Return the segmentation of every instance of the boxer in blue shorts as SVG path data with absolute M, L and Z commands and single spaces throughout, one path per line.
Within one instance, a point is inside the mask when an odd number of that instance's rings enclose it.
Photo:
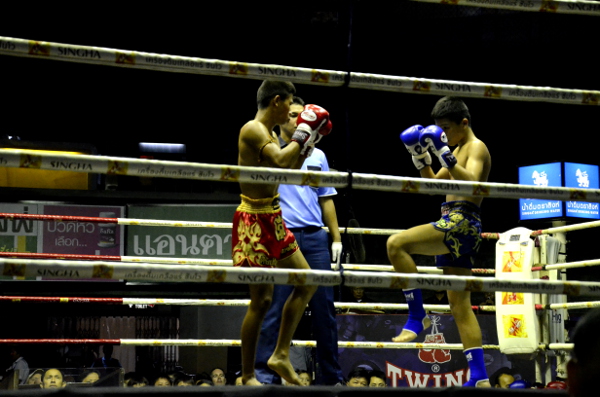
M 420 172 L 421 177 L 431 179 L 443 179 L 486 182 L 491 168 L 491 157 L 485 144 L 476 137 L 472 129 L 469 110 L 462 100 L 454 97 L 444 97 L 437 102 L 431 114 L 436 124 L 425 128 L 419 125 L 412 126 L 399 135 L 412 157 L 413 163 Z M 442 209 L 442 218 L 436 222 L 420 225 L 391 236 L 387 243 L 388 256 L 396 271 L 403 273 L 417 273 L 416 265 L 411 255 L 415 254 L 436 256 L 436 264 L 443 269 L 445 275 L 470 276 L 474 258 L 480 244 L 481 223 L 479 213 L 482 197 L 448 194 Z M 470 371 L 470 378 L 463 386 L 490 387 L 483 358 L 481 330 L 472 309 L 470 292 L 448 290 L 447 294 L 453 316 L 459 332 Z M 430 326 L 431 322 L 424 309 L 421 289 L 408 289 L 403 291 L 409 307 L 409 317 L 400 334 L 392 340 L 396 342 L 408 342 L 416 338 L 419 333 Z M 436 174 L 432 169 L 432 158 L 430 151 L 437 157 L 442 167 Z

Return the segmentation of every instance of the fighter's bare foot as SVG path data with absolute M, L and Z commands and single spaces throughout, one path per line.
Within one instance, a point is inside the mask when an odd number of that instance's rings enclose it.
M 242 378 L 242 381 L 243 385 L 250 386 L 262 386 L 262 383 L 258 381 L 255 377 L 253 377 L 246 379 Z
M 271 369 L 281 376 L 282 379 L 291 384 L 296 385 L 300 385 L 300 379 L 294 370 L 289 359 L 281 359 L 274 356 L 271 356 L 267 363 L 270 369 Z
M 427 315 L 421 322 L 421 326 L 417 327 L 419 332 L 412 331 L 407 329 L 403 329 L 401 333 L 397 336 L 391 339 L 394 342 L 409 342 L 413 340 L 417 337 L 419 333 L 426 329 L 430 327 L 431 321 Z
M 491 388 L 491 383 L 490 385 L 489 379 L 485 378 L 487 379 L 483 379 L 477 380 L 471 379 L 464 384 L 463 383 L 463 387 L 470 387 L 487 388 Z

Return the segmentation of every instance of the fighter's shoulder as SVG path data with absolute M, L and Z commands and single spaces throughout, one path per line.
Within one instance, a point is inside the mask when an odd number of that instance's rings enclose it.
M 266 126 L 264 124 L 257 120 L 250 120 L 242 126 L 241 131 L 242 132 L 251 132 L 255 131 L 266 132 L 268 133 Z
M 240 133 L 241 136 L 246 139 L 259 138 L 272 138 L 270 133 L 264 124 L 257 120 L 250 120 L 241 128 Z
M 481 140 L 477 138 L 474 139 L 470 141 L 465 149 L 467 149 L 468 154 L 478 155 L 489 156 L 489 151 L 487 145 Z

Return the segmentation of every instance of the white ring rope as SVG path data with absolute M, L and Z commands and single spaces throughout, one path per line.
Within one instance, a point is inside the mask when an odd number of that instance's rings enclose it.
M 339 264 L 346 270 L 362 270 L 366 271 L 389 272 L 393 272 L 394 270 L 392 265 L 387 265 L 383 264 L 379 265 L 375 264 L 343 264 Z M 438 268 L 432 267 L 417 266 L 418 273 L 439 274 L 443 274 L 443 270 Z M 332 263 L 332 269 L 335 269 L 337 264 Z
M 216 266 L 233 267 L 233 261 L 225 259 L 215 259 L 164 257 L 155 256 L 151 257 L 135 256 L 86 255 L 80 255 L 37 253 L 7 252 L 0 252 L 0 257 L 11 258 L 46 259 L 73 260 L 110 261 L 120 262 L 158 264 L 198 265 L 201 266 Z M 385 264 L 340 264 L 344 269 L 355 270 L 394 272 L 393 266 Z M 439 274 L 443 274 L 443 270 L 439 268 L 428 266 L 417 266 L 417 273 Z M 475 268 L 471 271 L 475 274 L 495 274 L 495 269 Z M 331 263 L 331 269 L 337 269 L 337 263 Z
M 387 342 L 354 342 L 338 341 L 338 348 L 363 348 L 386 349 L 432 349 L 455 350 L 464 350 L 462 343 L 409 343 Z M 158 346 L 241 346 L 241 340 L 184 340 L 180 339 L 176 340 L 172 339 L 163 340 L 141 339 L 120 339 L 122 345 L 145 346 L 151 345 Z M 539 345 L 539 350 L 573 350 L 573 343 L 552 343 L 547 345 Z M 297 340 L 292 340 L 291 346 L 308 347 L 316 347 L 317 341 Z M 488 350 L 500 350 L 499 345 L 490 345 L 483 345 L 482 348 Z
M 250 303 L 250 299 L 190 299 L 168 298 L 118 298 L 62 297 L 8 296 L 0 296 L 0 302 L 11 302 L 15 303 L 22 302 L 49 303 L 96 303 L 130 305 L 163 305 L 225 307 L 235 307 L 246 306 Z M 401 303 L 381 303 L 359 302 L 334 302 L 334 306 L 339 309 L 382 310 L 408 310 L 408 305 Z M 540 310 L 549 309 L 582 309 L 600 307 L 600 301 L 557 303 L 543 305 L 536 305 L 536 309 Z M 450 311 L 449 305 L 431 304 L 424 304 L 424 309 L 430 311 Z M 474 310 L 494 312 L 496 309 L 496 305 L 471 305 Z
M 393 265 L 375 264 L 346 264 L 342 263 L 341 266 L 346 270 L 363 270 L 367 271 L 390 272 L 394 271 Z M 429 266 L 417 266 L 417 273 L 434 274 L 443 274 L 443 269 L 435 267 Z M 478 268 L 471 269 L 473 274 L 495 274 L 495 269 Z M 332 264 L 332 269 L 335 269 L 336 264 Z
M 558 309 L 583 309 L 600 307 L 600 301 L 593 301 L 591 302 L 581 302 L 559 303 L 555 303 L 548 305 L 548 308 L 555 310 Z
M 52 298 L 42 297 L 0 296 L 0 302 L 33 302 L 38 303 L 42 302 L 55 303 L 99 303 L 129 305 L 175 305 L 179 306 L 228 307 L 241 307 L 249 305 L 251 299 L 189 299 L 167 298 L 111 298 L 61 297 Z M 341 302 L 334 302 L 334 306 L 339 309 L 386 310 L 408 310 L 408 304 L 392 303 Z M 429 304 L 425 304 L 423 309 L 435 311 L 450 311 L 449 305 Z M 490 311 L 490 306 L 486 306 L 483 310 Z
M 0 219 L 4 218 L 13 219 L 23 219 L 60 222 L 85 222 L 108 223 L 126 226 L 148 226 L 171 227 L 196 228 L 212 228 L 231 229 L 234 225 L 230 222 L 207 222 L 195 221 L 161 220 L 126 218 L 83 217 L 54 215 L 32 214 L 6 213 L 0 213 Z M 404 231 L 404 229 L 387 229 L 365 228 L 356 228 L 350 227 L 348 228 L 340 228 L 339 232 L 343 234 L 385 235 L 392 235 Z M 327 227 L 322 228 L 328 232 L 330 231 Z
M 53 344 L 106 344 L 136 346 L 167 346 L 210 347 L 237 347 L 241 346 L 241 340 L 227 339 L 0 339 L 0 344 L 15 344 L 22 343 L 29 344 L 33 343 L 40 344 L 44 343 Z M 377 342 L 361 341 L 357 342 L 343 341 L 338 341 L 338 348 L 400 349 L 431 349 L 454 350 L 464 350 L 463 344 L 458 343 L 418 343 Z M 573 350 L 573 343 L 552 343 L 546 345 L 540 344 L 537 350 Z M 301 347 L 316 347 L 318 342 L 310 340 L 292 340 L 290 345 Z M 501 346 L 488 344 L 482 346 L 483 349 L 490 350 L 499 350 Z
M 548 13 L 571 14 L 600 16 L 600 4 L 595 1 L 569 0 L 529 0 L 525 1 L 509 0 L 455 0 L 451 1 L 443 0 L 411 0 L 418 2 L 443 4 L 448 5 L 466 6 L 519 11 L 542 12 Z
M 46 221 L 65 222 L 69 221 L 79 222 L 110 223 L 127 226 L 145 226 L 205 228 L 223 228 L 228 229 L 232 228 L 232 223 L 228 222 L 207 222 L 195 221 L 161 220 L 126 218 L 84 217 L 72 216 L 33 214 L 7 213 L 0 213 L 0 218 L 39 220 Z M 600 221 L 591 221 L 582 223 L 532 231 L 532 237 L 538 236 L 542 234 L 547 234 L 562 233 L 600 227 Z M 405 229 L 391 229 L 359 228 L 350 227 L 346 228 L 340 228 L 340 233 L 352 234 L 375 235 L 391 235 L 405 231 Z M 482 233 L 480 237 L 488 239 L 499 239 L 501 233 Z M 330 231 L 327 227 L 322 228 L 328 232 Z
M 366 287 L 394 289 L 420 288 L 434 290 L 452 290 L 476 292 L 508 291 L 516 292 L 572 295 L 577 296 L 600 296 L 600 282 L 593 282 L 537 280 L 498 280 L 494 278 L 468 277 L 390 273 L 376 273 L 349 271 L 344 271 L 343 276 L 335 272 L 323 270 L 310 270 L 267 268 L 262 269 L 250 268 L 209 268 L 185 265 L 180 266 L 141 264 L 134 265 L 110 262 L 83 262 L 75 261 L 7 259 L 1 258 L 0 263 L 3 267 L 2 277 L 29 278 L 41 277 L 49 279 L 106 279 L 145 282 L 201 282 L 247 284 L 325 285 L 330 286 L 343 284 L 352 287 Z
M 591 221 L 577 224 L 562 226 L 545 229 L 536 231 L 531 235 L 547 234 L 562 233 L 567 232 L 587 229 L 591 228 L 600 227 L 600 221 Z
M 87 217 L 34 214 L 5 213 L 0 213 L 0 219 L 4 218 L 13 219 L 23 219 L 47 221 L 62 222 L 84 222 L 109 223 L 126 226 L 153 226 L 168 227 L 201 228 L 212 228 L 231 229 L 234 225 L 229 222 L 212 222 L 190 221 L 123 218 Z M 600 221 L 592 221 L 583 223 L 532 231 L 531 236 L 536 237 L 542 234 L 547 234 L 562 233 L 600 227 Z M 387 229 L 342 227 L 338 231 L 343 234 L 370 235 L 380 235 L 387 236 L 399 233 L 405 231 L 405 229 Z M 481 233 L 481 237 L 485 239 L 500 239 L 500 233 L 489 233 Z M 329 232 L 328 227 L 322 227 L 325 231 Z
M 286 76 L 286 79 L 294 82 L 339 87 L 344 85 L 347 72 L 303 68 L 217 60 L 193 57 L 188 57 L 115 49 L 38 41 L 0 36 L 0 54 L 14 56 L 49 59 L 81 63 L 163 71 L 227 77 L 237 77 L 263 80 L 273 76 Z M 373 90 L 442 95 L 456 95 L 457 86 L 462 96 L 468 97 L 502 99 L 522 101 L 539 101 L 598 106 L 600 102 L 600 91 L 483 83 L 392 76 L 350 72 L 348 87 L 353 88 L 360 88 Z
M 6 302 L 19 303 L 23 302 L 46 303 L 73 303 L 77 304 L 88 303 L 113 304 L 126 305 L 164 305 L 217 307 L 238 307 L 249 306 L 250 299 L 190 299 L 168 298 L 117 298 L 73 297 L 46 297 L 24 296 L 0 296 L 0 302 Z M 380 303 L 358 302 L 333 302 L 336 309 L 342 309 L 377 310 L 381 311 L 400 310 L 408 311 L 408 305 L 401 303 Z M 430 304 L 424 304 L 424 309 L 428 311 L 439 312 L 451 312 L 450 305 Z M 472 305 L 473 310 L 492 312 L 496 310 L 495 305 Z M 598 303 L 600 306 L 600 302 L 586 302 L 590 304 Z M 563 308 L 564 304 L 560 304 L 559 308 Z M 543 309 L 541 305 L 536 309 Z M 591 306 L 583 305 L 582 308 Z M 582 305 L 581 302 L 576 305 Z
M 463 350 L 463 345 L 457 343 L 453 344 L 433 343 L 407 343 L 385 342 L 360 342 L 338 341 L 338 348 L 359 348 L 382 349 L 420 349 L 424 348 L 431 349 L 458 350 Z M 159 346 L 241 346 L 241 340 L 216 340 L 169 339 L 163 340 L 141 339 L 120 339 L 121 345 L 144 346 L 152 345 Z M 291 346 L 304 347 L 316 347 L 318 342 L 309 340 L 292 340 Z M 484 345 L 483 349 L 499 349 L 498 345 Z
M 563 263 L 548 265 L 543 265 L 544 270 L 556 270 L 563 269 L 578 268 L 596 266 L 600 265 L 600 259 L 594 259 L 596 260 L 579 261 L 575 262 Z
M 310 172 L 294 170 L 257 167 L 248 167 L 142 159 L 83 155 L 55 154 L 30 151 L 0 149 L 0 166 L 6 167 L 54 170 L 68 170 L 77 172 L 137 176 L 253 183 L 279 183 L 340 188 L 347 187 L 349 174 L 340 172 Z M 352 173 L 352 187 L 356 189 L 385 191 L 420 194 L 446 194 L 450 192 L 455 195 L 492 197 L 509 199 L 524 198 L 550 199 L 567 201 L 571 200 L 600 202 L 600 189 L 580 189 L 560 187 L 544 187 L 484 182 L 474 182 L 451 180 L 441 180 Z

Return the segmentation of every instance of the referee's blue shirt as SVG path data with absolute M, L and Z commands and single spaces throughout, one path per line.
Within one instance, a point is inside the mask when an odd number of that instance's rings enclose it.
M 280 184 L 279 189 L 281 209 L 285 223 L 288 228 L 302 228 L 312 226 L 323 227 L 322 212 L 318 199 L 321 197 L 332 196 L 338 194 L 334 187 L 313 187 L 305 185 L 296 185 Z M 322 150 L 315 148 L 311 156 L 306 159 L 301 168 L 302 170 L 315 171 L 329 171 L 329 166 L 325 155 Z M 280 143 L 283 142 L 280 137 Z

